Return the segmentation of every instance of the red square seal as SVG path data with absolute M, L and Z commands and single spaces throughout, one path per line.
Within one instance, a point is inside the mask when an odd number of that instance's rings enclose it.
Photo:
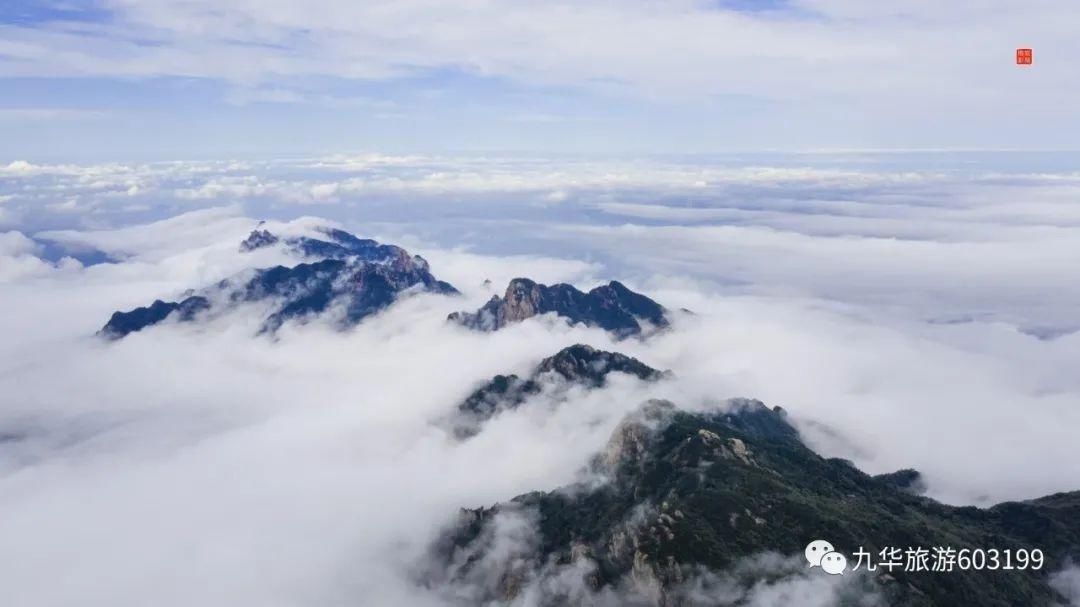
M 1016 51 L 1016 65 L 1031 65 L 1033 62 L 1033 53 L 1031 48 L 1018 48 Z

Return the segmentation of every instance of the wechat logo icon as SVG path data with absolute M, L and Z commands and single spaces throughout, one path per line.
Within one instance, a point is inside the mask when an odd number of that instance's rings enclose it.
M 841 553 L 836 551 L 833 545 L 829 541 L 819 539 L 810 542 L 806 547 L 804 551 L 805 557 L 811 568 L 818 566 L 829 575 L 842 575 L 847 566 L 846 557 Z

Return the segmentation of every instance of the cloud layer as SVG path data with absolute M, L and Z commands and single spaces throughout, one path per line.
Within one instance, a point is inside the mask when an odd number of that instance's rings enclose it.
M 569 483 L 625 413 L 647 398 L 664 396 L 689 409 L 712 407 L 728 396 L 750 396 L 787 408 L 812 446 L 875 473 L 913 466 L 924 473 L 932 496 L 956 503 L 985 504 L 1080 488 L 1080 468 L 1072 454 L 1080 421 L 1080 385 L 1072 371 L 1080 346 L 1069 261 L 1076 256 L 1075 177 L 1065 174 L 892 170 L 856 165 L 755 168 L 641 163 L 637 165 L 366 157 L 259 163 L 116 166 L 10 164 L 4 169 L 5 207 L 20 215 L 0 242 L 0 510 L 0 581 L 18 604 L 321 604 L 365 600 L 381 604 L 440 605 L 444 596 L 416 589 L 411 576 L 431 537 L 464 506 L 484 505 Z M 418 294 L 341 334 L 322 322 L 284 326 L 277 341 L 254 337 L 261 316 L 241 310 L 205 325 L 162 325 L 110 345 L 92 337 L 111 313 L 206 285 L 251 266 L 288 262 L 281 250 L 239 254 L 239 240 L 265 215 L 273 231 L 303 230 L 325 221 L 305 214 L 340 216 L 351 231 L 404 245 L 430 261 L 434 275 L 463 289 L 462 298 Z M 449 312 L 478 307 L 515 275 L 587 288 L 616 277 L 670 307 L 695 311 L 649 342 L 614 341 L 603 333 L 540 318 L 491 334 L 476 334 L 443 322 Z M 525 373 L 540 359 L 578 341 L 631 355 L 654 367 L 674 370 L 676 379 L 648 385 L 622 377 L 603 391 L 581 392 L 565 407 L 542 397 L 493 421 L 463 445 L 448 439 L 435 423 L 482 381 L 498 373 Z M 379 185 L 372 193 L 344 188 L 314 207 L 281 197 L 279 183 L 302 183 L 297 192 L 356 179 Z M 223 178 L 271 184 L 267 189 L 194 199 L 178 194 Z M 85 265 L 73 259 L 45 260 L 45 241 L 102 252 L 121 262 Z M 79 199 L 64 221 L 39 206 L 69 194 Z M 830 596 L 796 581 L 752 592 Z M 124 210 L 130 200 L 149 210 Z

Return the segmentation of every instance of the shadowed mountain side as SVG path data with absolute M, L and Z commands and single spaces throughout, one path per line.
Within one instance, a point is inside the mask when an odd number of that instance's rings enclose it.
M 205 297 L 197 296 L 191 296 L 179 302 L 165 302 L 161 300 L 156 300 L 149 306 L 136 308 L 127 312 L 115 312 L 99 333 L 103 336 L 110 339 L 118 339 L 130 333 L 161 322 L 175 312 L 177 321 L 187 322 L 194 320 L 197 313 L 210 309 L 210 303 Z
M 274 301 L 274 308 L 263 324 L 263 331 L 274 331 L 289 319 L 301 320 L 339 308 L 342 316 L 336 319 L 342 327 L 348 327 L 387 307 L 403 292 L 414 290 L 443 294 L 456 294 L 457 290 L 450 284 L 436 279 L 430 272 L 427 262 L 398 247 L 361 240 L 338 230 L 328 230 L 329 235 L 360 253 L 338 257 L 343 245 L 308 239 L 304 242 L 314 251 L 321 250 L 324 243 L 331 256 L 320 261 L 288 267 L 280 266 L 257 270 L 253 277 L 227 279 L 179 302 L 155 301 L 151 306 L 114 314 L 99 333 L 113 340 L 159 323 L 173 315 L 179 322 L 193 322 L 208 313 L 215 313 L 244 303 Z M 254 231 L 240 247 L 248 250 L 277 242 L 276 237 L 265 231 Z

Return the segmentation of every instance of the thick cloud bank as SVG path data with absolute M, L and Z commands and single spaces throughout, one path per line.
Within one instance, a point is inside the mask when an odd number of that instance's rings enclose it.
M 464 506 L 485 505 L 572 482 L 624 414 L 649 397 L 666 397 L 689 409 L 712 407 L 731 396 L 747 396 L 785 407 L 812 446 L 876 474 L 910 466 L 923 472 L 932 496 L 954 503 L 985 504 L 1080 488 L 1075 446 L 1080 420 L 1080 383 L 1074 371 L 1080 338 L 1069 331 L 1076 288 L 1061 260 L 1076 251 L 1074 220 L 1055 214 L 1062 206 L 1048 201 L 1034 227 L 1013 230 L 1018 207 L 921 210 L 941 237 L 884 239 L 864 232 L 905 221 L 900 210 L 865 222 L 846 238 L 829 234 L 844 213 L 829 214 L 827 231 L 784 211 L 760 215 L 746 225 L 545 223 L 532 234 L 550 246 L 512 255 L 452 248 L 442 232 L 400 224 L 343 224 L 355 233 L 401 244 L 429 260 L 434 275 L 462 289 L 462 297 L 416 293 L 343 333 L 323 321 L 285 325 L 274 338 L 256 336 L 261 315 L 245 308 L 201 324 L 165 323 L 110 344 L 93 336 L 113 311 L 169 298 L 244 270 L 289 261 L 281 249 L 241 254 L 237 245 L 258 222 L 239 207 L 216 207 L 126 227 L 37 233 L 27 224 L 0 235 L 0 584 L 13 605 L 208 605 L 441 604 L 445 597 L 414 585 L 415 566 L 436 533 Z M 444 321 L 450 312 L 477 308 L 517 276 L 587 288 L 616 278 L 673 309 L 689 308 L 668 331 L 642 342 L 539 317 L 492 333 L 476 333 Z M 604 390 L 580 391 L 568 407 L 540 397 L 491 421 L 471 441 L 454 441 L 436 424 L 481 382 L 499 373 L 527 374 L 538 361 L 575 342 L 624 353 L 676 376 L 656 383 L 614 376 Z M 717 576 L 696 583 L 769 605 L 768 597 L 833 596 L 794 578 L 788 586 L 739 589 Z M 84 264 L 70 257 L 48 262 L 40 246 L 46 238 L 102 253 L 117 263 Z M 624 214 L 667 213 L 664 203 L 639 207 L 592 207 Z M 306 230 L 324 220 L 268 221 L 273 231 Z M 1053 335 L 1034 335 L 1027 329 L 1045 311 L 1055 319 Z M 950 315 L 931 314 L 937 301 Z M 586 241 L 594 255 L 576 255 Z

